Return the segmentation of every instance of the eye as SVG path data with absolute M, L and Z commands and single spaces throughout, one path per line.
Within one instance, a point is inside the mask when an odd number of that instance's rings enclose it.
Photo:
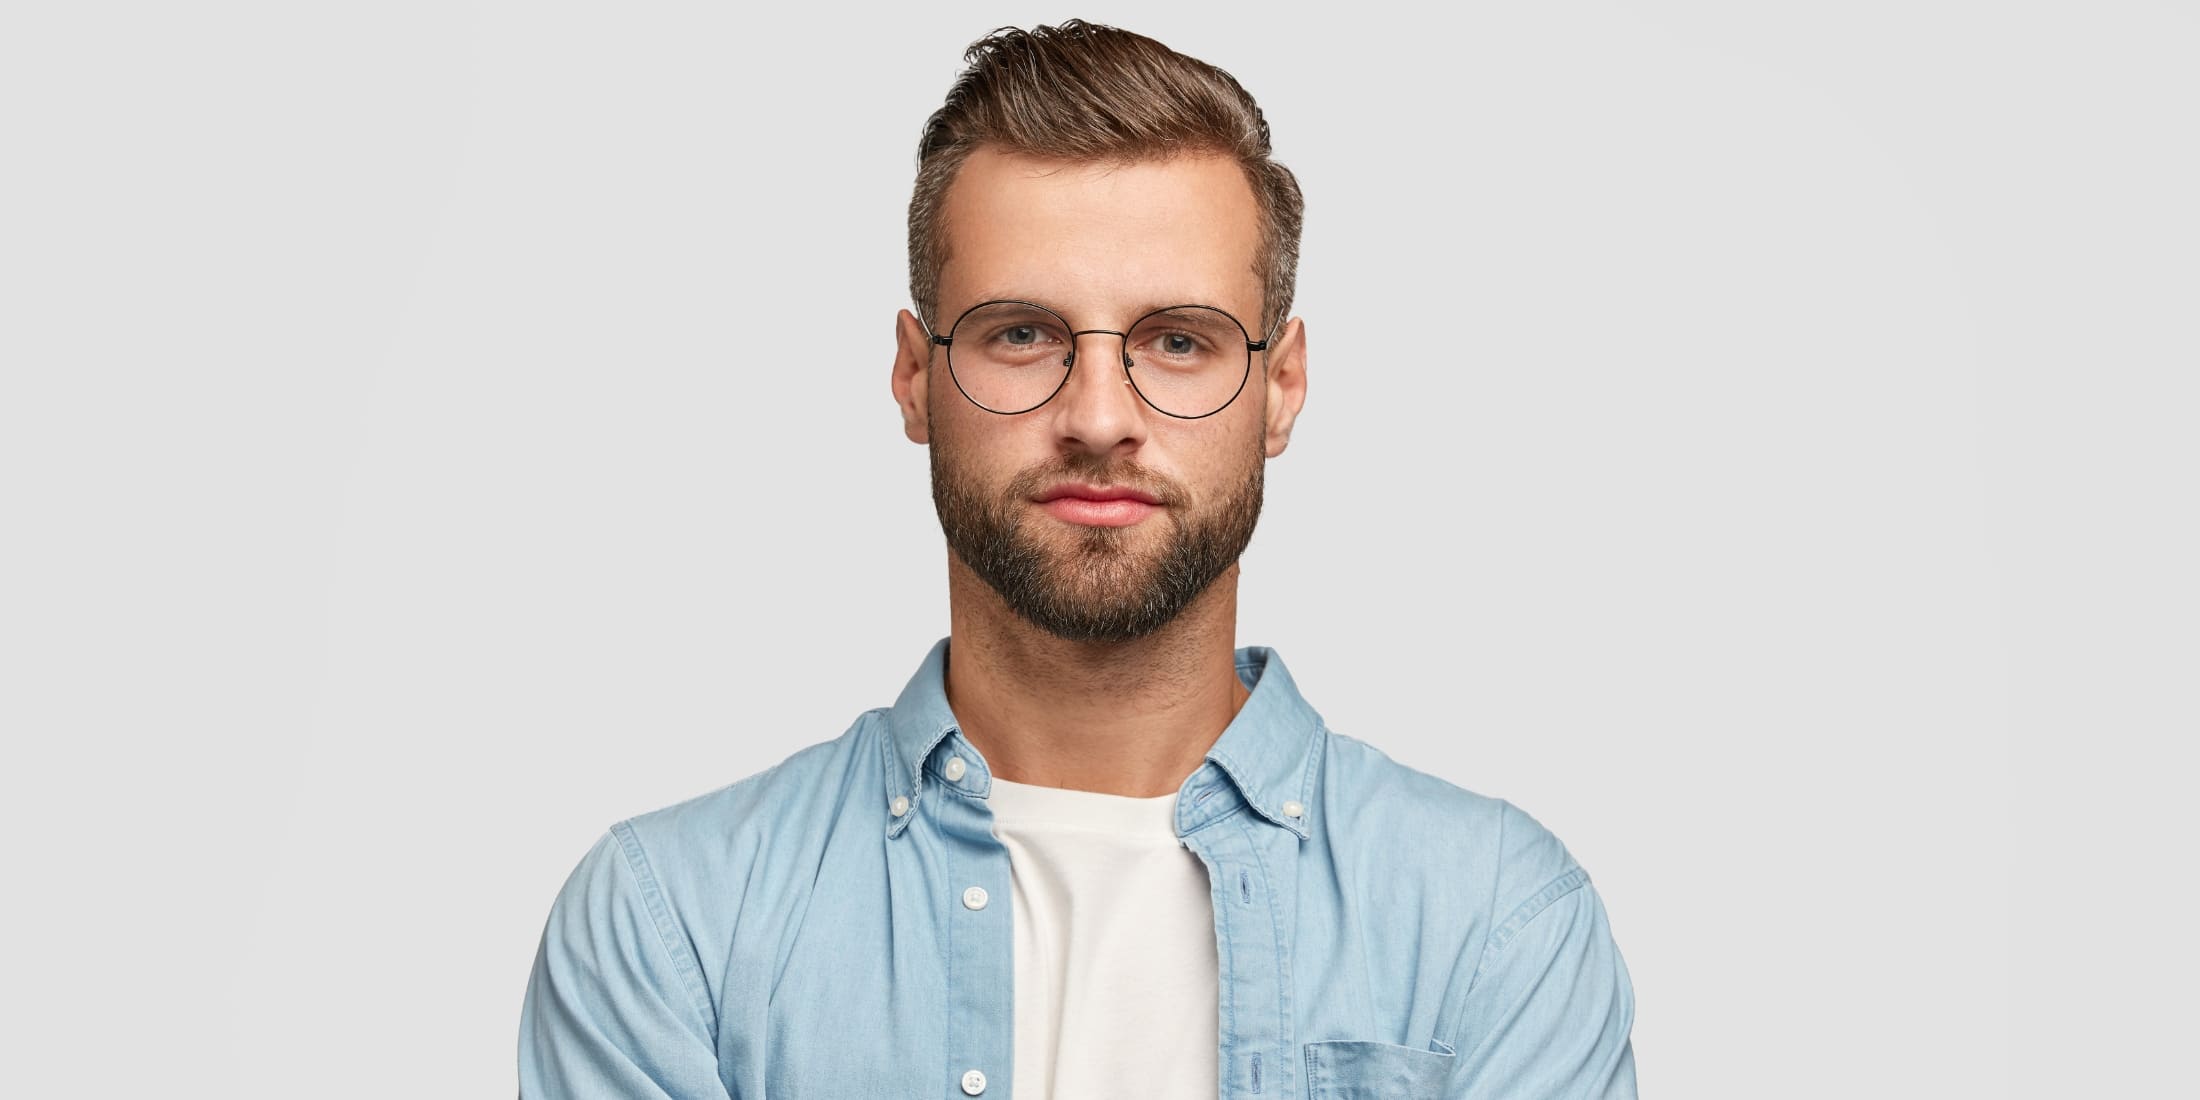
M 1189 326 L 1167 328 L 1141 333 L 1135 343 L 1161 359 L 1181 365 L 1213 358 L 1215 344 L 1207 337 Z
M 1182 356 L 1198 349 L 1198 341 L 1193 336 L 1181 331 L 1164 330 L 1145 334 L 1139 343 L 1143 346 L 1157 353 L 1173 356 Z
M 1040 338 L 1040 330 L 1035 326 L 1026 324 L 1012 326 L 1003 330 L 999 338 L 1005 343 L 1017 346 L 1026 346 L 1037 342 Z
M 1143 318 L 1134 326 L 1129 342 L 1134 354 L 1144 353 L 1156 364 L 1182 370 L 1194 370 L 1229 362 L 1229 350 L 1241 340 L 1241 327 L 1227 315 L 1210 307 L 1182 306 L 1157 311 Z

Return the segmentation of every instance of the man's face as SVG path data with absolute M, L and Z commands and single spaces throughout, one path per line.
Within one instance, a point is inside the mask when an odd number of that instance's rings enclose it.
M 1048 632 L 1068 639 L 1121 641 L 1142 637 L 1167 623 L 1237 561 L 1250 538 L 1261 506 L 1264 459 L 1280 452 L 1303 391 L 1297 325 L 1287 335 L 1291 360 L 1279 392 L 1256 353 L 1245 389 L 1221 412 L 1199 419 L 1174 419 L 1146 405 L 1125 379 L 1117 336 L 1096 332 L 1076 338 L 1076 364 L 1063 388 L 1038 409 L 1010 416 L 985 411 L 964 398 L 948 375 L 947 351 L 913 348 L 906 314 L 896 385 L 906 417 L 922 408 L 923 424 L 907 423 L 910 437 L 930 444 L 934 499 L 949 546 L 1012 610 Z M 1225 309 L 1260 336 L 1262 279 L 1253 265 L 1260 242 L 1258 210 L 1247 178 L 1230 158 L 1201 155 L 1123 165 L 1074 164 L 981 150 L 964 162 L 944 202 L 949 258 L 939 277 L 940 332 L 972 304 L 1018 298 L 1051 307 L 1077 329 L 1127 330 L 1134 319 L 1158 307 L 1199 303 Z M 1130 489 L 1153 500 L 1097 505 L 1058 494 Z

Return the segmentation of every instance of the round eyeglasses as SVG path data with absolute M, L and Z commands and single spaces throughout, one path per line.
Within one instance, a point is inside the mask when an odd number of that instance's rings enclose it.
M 1063 388 L 1076 361 L 1076 337 L 1097 333 L 1122 337 L 1121 359 L 1126 381 L 1150 407 L 1170 417 L 1195 420 L 1216 414 L 1233 402 L 1249 378 L 1252 353 L 1266 351 L 1274 336 L 1255 342 L 1235 316 L 1215 307 L 1185 304 L 1153 310 L 1122 331 L 1103 329 L 1077 330 L 1051 309 L 1025 300 L 998 300 L 981 303 L 963 312 L 944 336 L 927 332 L 933 343 L 946 349 L 951 378 L 964 396 L 983 410 L 1008 416 L 1028 412 L 1044 404 Z

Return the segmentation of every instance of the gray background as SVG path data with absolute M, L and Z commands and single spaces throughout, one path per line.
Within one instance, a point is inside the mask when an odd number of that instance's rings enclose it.
M 0 214 L 0 646 L 9 863 L 4 989 L 11 1095 L 509 1096 L 519 1000 L 548 902 L 606 824 L 751 774 L 889 701 L 945 625 L 944 559 L 920 449 L 902 439 L 887 385 L 914 140 L 969 41 L 995 25 L 1084 16 L 1141 30 L 1232 70 L 1260 98 L 1310 198 L 1298 311 L 1310 325 L 1310 396 L 1246 563 L 1240 643 L 1277 646 L 1333 727 L 1540 817 L 1597 876 L 1639 991 L 1638 1056 L 1647 1096 L 2107 1096 L 2157 1092 L 2195 1031 L 2189 739 L 2196 729 L 2196 170 L 2194 9 L 2170 4 L 1594 4 L 1294 12 L 1272 6 L 926 4 L 741 13 L 729 4 L 28 5 L 0 19 L 0 102 L 9 164 Z

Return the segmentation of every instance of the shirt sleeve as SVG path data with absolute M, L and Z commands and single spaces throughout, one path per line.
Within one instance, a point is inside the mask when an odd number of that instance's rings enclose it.
M 1536 873 L 1543 885 L 1511 907 L 1489 937 L 1472 983 L 1458 1038 L 1461 1059 L 1452 1078 L 1454 1095 L 1464 1100 L 1633 1100 L 1637 1095 L 1630 1034 L 1634 1016 L 1631 981 L 1612 936 L 1605 909 L 1588 876 L 1540 825 L 1510 806 L 1508 830 L 1521 842 L 1505 861 L 1516 871 Z
M 583 858 L 553 902 L 522 1006 L 519 1041 L 520 1100 L 729 1100 L 718 1071 L 709 1005 L 693 950 L 670 930 L 663 902 L 638 839 L 625 825 L 613 827 Z

